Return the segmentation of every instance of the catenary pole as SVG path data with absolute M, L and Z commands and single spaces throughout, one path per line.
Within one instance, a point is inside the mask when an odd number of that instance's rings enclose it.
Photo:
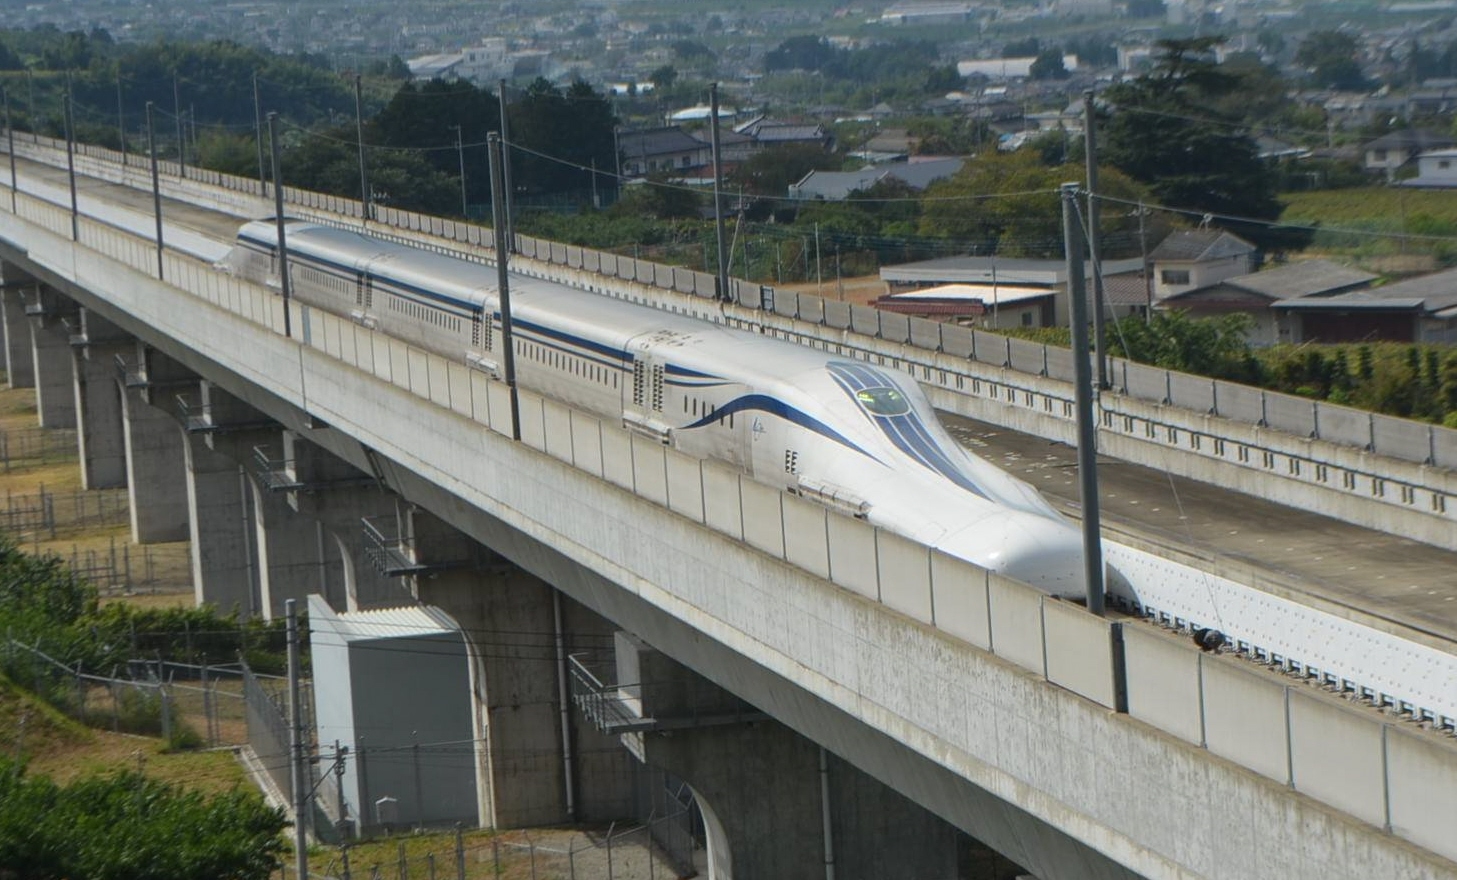
M 513 333 L 509 289 L 508 258 L 509 250 L 501 240 L 503 225 L 505 221 L 504 188 L 502 161 L 502 143 L 497 133 L 492 132 L 488 134 L 488 155 L 497 269 L 499 305 L 501 314 L 504 377 L 508 387 L 513 439 L 519 441 L 521 437 L 519 414 L 519 398 L 516 384 Z
M 124 117 L 123 92 L 122 81 L 119 63 L 116 78 L 118 129 L 121 158 L 123 167 L 127 166 L 128 162 L 126 133 Z
M 173 78 L 174 108 L 174 116 L 178 151 L 179 177 L 185 180 L 186 176 L 184 131 L 180 103 L 180 89 L 177 74 L 174 70 Z
M 360 74 L 356 73 L 354 77 L 354 96 L 356 115 L 356 127 L 361 193 L 362 219 L 367 222 L 371 217 L 371 195 L 368 183 L 365 153 L 363 120 L 362 113 L 362 83 Z
M 74 155 L 75 151 L 74 132 L 73 103 L 69 72 L 64 97 L 64 119 L 67 153 L 67 163 L 71 212 L 72 239 L 79 239 L 79 214 Z
M 1088 322 L 1081 226 L 1077 220 L 1077 183 L 1064 183 L 1061 189 L 1068 289 L 1072 316 L 1071 336 L 1073 344 L 1076 415 L 1078 428 L 1078 467 L 1079 471 L 1087 603 L 1088 611 L 1101 616 L 1104 612 L 1104 594 L 1093 416 L 1092 380 L 1088 334 Z
M 710 123 L 711 141 L 714 176 L 713 191 L 717 256 L 718 265 L 716 278 L 717 298 L 724 301 L 729 300 L 728 272 L 725 260 L 725 233 L 723 219 L 721 189 L 722 167 L 719 126 L 719 107 L 718 84 L 713 82 L 710 86 Z
M 8 88 L 3 93 L 4 103 L 5 125 L 7 136 L 7 148 L 11 182 L 11 192 L 10 196 L 12 213 L 17 212 L 17 196 L 18 180 L 17 175 L 14 142 L 14 132 L 12 124 Z
M 1097 359 L 1097 382 L 1100 389 L 1108 389 L 1105 319 L 1106 307 L 1101 260 L 1100 229 L 1100 205 L 1098 197 L 1098 176 L 1096 142 L 1096 122 L 1094 92 L 1090 89 L 1084 93 L 1085 160 L 1087 183 L 1087 196 L 1088 256 L 1092 271 L 1094 347 Z
M 267 175 L 265 169 L 265 164 L 263 140 L 263 116 L 261 108 L 260 93 L 257 71 L 252 74 L 253 99 L 255 107 L 255 135 L 258 170 L 258 177 L 260 184 L 260 195 L 267 196 Z
M 272 175 L 274 183 L 274 193 L 280 287 L 283 303 L 285 337 L 291 337 L 291 286 L 286 238 L 286 226 L 284 212 L 284 190 L 280 167 L 281 164 L 277 112 L 268 112 L 267 117 L 269 127 L 272 162 Z
M 500 121 L 502 147 L 501 160 L 501 171 L 504 206 L 504 232 L 507 251 L 514 253 L 516 241 L 514 234 L 514 193 L 510 159 L 511 139 L 506 94 L 506 80 L 503 78 L 498 81 L 498 102 Z
M 148 148 L 153 201 L 158 264 L 158 278 L 162 280 L 164 273 L 163 253 L 164 249 L 163 224 L 158 163 L 155 132 L 153 116 L 154 103 L 149 100 L 146 104 L 146 117 Z

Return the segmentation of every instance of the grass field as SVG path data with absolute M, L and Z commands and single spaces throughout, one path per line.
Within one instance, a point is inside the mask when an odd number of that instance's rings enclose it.
M 1319 227 L 1311 247 L 1314 251 L 1348 255 L 1356 258 L 1429 255 L 1436 259 L 1430 266 L 1417 263 L 1373 266 L 1377 271 L 1412 272 L 1428 271 L 1457 258 L 1457 191 L 1411 189 L 1399 187 L 1374 186 L 1357 188 L 1284 194 L 1280 199 L 1287 204 L 1280 221 L 1294 225 L 1313 225 Z

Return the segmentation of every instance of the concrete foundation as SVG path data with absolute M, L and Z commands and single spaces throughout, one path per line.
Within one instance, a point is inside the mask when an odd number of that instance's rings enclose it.
M 137 390 L 131 389 L 122 395 L 127 473 L 133 542 L 143 544 L 186 540 L 189 535 L 184 436 L 176 421 L 165 413 L 147 404 Z
M 6 283 L 0 289 L 0 324 L 3 328 L 3 352 L 8 388 L 28 388 L 34 386 L 34 365 L 31 353 L 31 343 L 29 322 L 25 314 L 25 291 L 33 289 L 33 284 L 20 281 L 12 282 L 8 279 L 11 272 L 6 266 Z
M 70 339 L 71 331 L 63 317 L 64 300 L 60 295 L 40 286 L 28 306 L 30 336 L 38 425 L 43 428 L 66 429 L 76 428 L 76 407 Z
M 118 487 L 126 484 L 127 475 L 120 386 L 117 373 L 116 356 L 135 349 L 135 340 L 90 310 L 81 310 L 79 337 L 85 344 L 72 346 L 75 403 L 79 455 L 83 489 L 94 489 Z

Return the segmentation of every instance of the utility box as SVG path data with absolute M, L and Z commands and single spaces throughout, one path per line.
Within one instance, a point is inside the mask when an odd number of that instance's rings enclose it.
M 345 751 L 337 794 L 359 833 L 381 822 L 400 827 L 479 824 L 477 738 L 473 723 L 470 656 L 464 634 L 452 618 L 440 609 L 422 605 L 344 613 L 334 612 L 320 595 L 309 596 L 309 620 L 315 715 L 320 755 L 330 758 L 336 741 Z

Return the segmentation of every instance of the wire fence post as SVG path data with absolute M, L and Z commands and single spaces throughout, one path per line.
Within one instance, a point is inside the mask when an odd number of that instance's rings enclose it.
M 497 837 L 493 836 L 491 841 L 492 845 L 493 868 L 495 876 L 500 876 L 501 872 L 501 867 L 499 841 Z
M 455 849 L 457 876 L 457 880 L 465 880 L 465 856 L 463 840 L 463 833 L 461 823 L 457 822 L 454 829 L 455 835 Z
M 408 867 L 405 840 L 398 841 L 398 880 L 408 880 Z
M 340 855 L 341 863 L 342 880 L 352 880 L 349 859 L 349 844 L 346 839 L 341 845 Z

